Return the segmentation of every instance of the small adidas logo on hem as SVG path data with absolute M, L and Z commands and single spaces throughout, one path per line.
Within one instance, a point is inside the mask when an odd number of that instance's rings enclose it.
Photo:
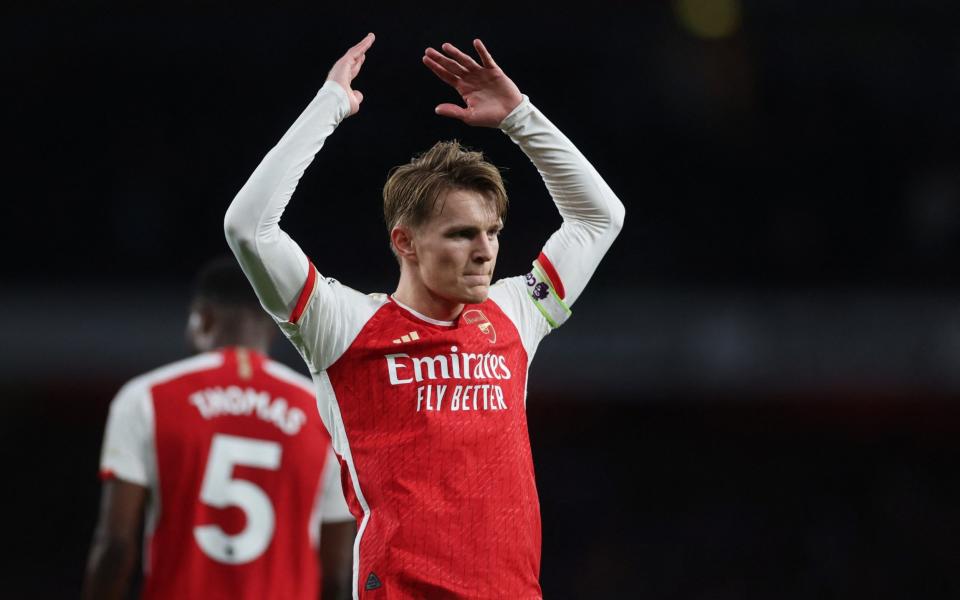
M 382 584 L 378 577 L 371 571 L 365 583 L 365 589 L 369 591 L 370 590 L 374 590 L 382 587 Z
M 404 335 L 399 338 L 392 340 L 392 344 L 399 344 L 419 340 L 420 338 L 419 334 L 415 331 L 411 331 L 410 333 Z

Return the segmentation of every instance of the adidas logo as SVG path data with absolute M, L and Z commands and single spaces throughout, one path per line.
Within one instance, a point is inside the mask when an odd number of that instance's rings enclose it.
M 372 571 L 368 577 L 366 581 L 364 586 L 366 590 L 373 590 L 382 587 L 382 584 L 378 577 Z
M 398 344 L 405 343 L 418 340 L 420 338 L 419 334 L 415 331 L 411 331 L 409 334 L 404 335 L 397 339 L 392 340 L 392 344 Z

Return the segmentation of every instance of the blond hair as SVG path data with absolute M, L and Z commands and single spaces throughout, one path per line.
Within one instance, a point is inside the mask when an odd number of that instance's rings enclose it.
M 430 150 L 413 158 L 409 163 L 392 168 L 383 189 L 384 217 L 388 233 L 400 224 L 416 228 L 427 221 L 442 208 L 441 203 L 447 192 L 460 189 L 479 192 L 489 200 L 498 217 L 504 219 L 508 203 L 506 191 L 498 168 L 485 160 L 481 152 L 466 150 L 457 140 L 436 143 Z

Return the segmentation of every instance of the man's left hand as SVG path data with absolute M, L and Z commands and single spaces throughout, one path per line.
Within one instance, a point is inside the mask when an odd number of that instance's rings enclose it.
M 437 106 L 435 112 L 439 115 L 458 119 L 471 126 L 496 127 L 522 102 L 522 94 L 512 80 L 505 75 L 481 41 L 475 38 L 473 44 L 480 58 L 480 64 L 450 43 L 445 43 L 441 46 L 443 53 L 431 48 L 426 49 L 422 62 L 442 80 L 454 88 L 462 98 L 467 107 L 445 102 Z

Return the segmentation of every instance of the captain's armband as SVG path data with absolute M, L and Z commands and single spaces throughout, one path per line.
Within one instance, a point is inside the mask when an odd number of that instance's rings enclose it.
M 563 286 L 556 271 L 543 253 L 534 261 L 531 272 L 525 275 L 526 288 L 528 295 L 553 329 L 557 328 L 569 318 L 571 311 L 562 299 L 564 294 Z

